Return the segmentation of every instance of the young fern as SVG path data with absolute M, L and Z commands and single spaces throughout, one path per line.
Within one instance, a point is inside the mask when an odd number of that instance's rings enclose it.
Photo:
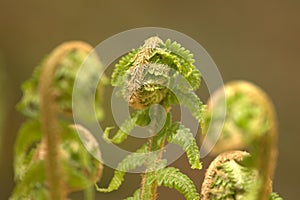
M 231 176 L 228 170 L 223 172 L 221 179 L 211 174 L 220 169 L 227 169 L 234 166 L 225 164 L 219 165 L 220 159 L 231 160 L 230 163 L 243 160 L 245 156 L 245 153 L 236 152 L 228 153 L 217 158 L 215 162 L 211 166 L 212 169 L 208 169 L 206 180 L 203 185 L 202 190 L 204 199 L 228 199 L 225 194 L 228 191 L 226 187 L 234 187 L 231 193 L 231 199 L 235 199 L 239 195 L 239 199 L 256 199 L 263 200 L 268 199 L 272 190 L 270 186 L 274 171 L 277 153 L 276 145 L 277 139 L 277 130 L 276 119 L 274 109 L 268 97 L 262 90 L 250 83 L 243 81 L 238 81 L 225 84 L 225 97 L 220 95 L 219 91 L 215 92 L 213 95 L 217 100 L 214 106 L 217 111 L 221 101 L 226 97 L 226 116 L 223 129 L 219 139 L 213 149 L 213 153 L 219 153 L 228 150 L 243 149 L 251 152 L 251 156 L 247 158 L 243 165 L 237 164 L 238 168 L 243 172 L 248 179 L 240 178 L 241 184 L 244 188 L 237 188 L 234 182 L 230 181 Z M 202 125 L 205 134 L 211 119 L 211 114 L 212 106 L 209 102 L 207 109 L 205 119 Z M 235 174 L 239 171 L 232 169 Z M 238 194 L 242 190 L 243 195 Z M 235 157 L 237 154 L 238 160 Z
M 163 149 L 168 142 L 179 145 L 186 153 L 192 169 L 201 169 L 200 154 L 193 134 L 179 122 L 172 122 L 171 111 L 171 107 L 184 101 L 194 116 L 200 121 L 201 117 L 199 112 L 202 108 L 202 103 L 194 92 L 200 85 L 201 75 L 194 65 L 193 55 L 176 42 L 172 42 L 168 39 L 165 43 L 159 37 L 151 37 L 145 41 L 144 45 L 136 50 L 132 50 L 129 54 L 123 57 L 115 67 L 112 77 L 112 85 L 119 89 L 119 93 L 123 98 L 135 111 L 130 118 L 125 121 L 112 139 L 108 139 L 110 128 L 106 129 L 104 133 L 104 137 L 107 142 L 118 144 L 124 141 L 129 133 L 135 126 L 150 125 L 150 140 L 134 153 L 126 157 L 118 166 L 108 188 L 97 188 L 101 192 L 110 192 L 119 188 L 124 180 L 124 176 L 126 172 L 142 165 L 146 167 L 145 173 L 142 176 L 141 188 L 136 191 L 133 196 L 126 199 L 153 200 L 157 199 L 157 187 L 163 185 L 167 187 L 174 188 L 181 193 L 189 200 L 196 200 L 200 198 L 195 186 L 191 180 L 177 169 L 170 167 L 166 167 L 166 161 L 163 157 Z M 154 117 L 149 125 L 150 121 L 149 117 L 151 108 L 155 104 L 160 104 L 164 109 L 167 114 L 165 123 L 161 131 L 155 132 L 155 127 L 160 120 L 159 118 L 162 114 L 158 109 L 154 108 Z
M 100 192 L 111 192 L 118 189 L 123 183 L 125 174 L 132 170 L 144 167 L 140 188 L 135 191 L 132 197 L 125 200 L 157 200 L 157 187 L 162 186 L 176 189 L 188 200 L 240 199 L 247 200 L 282 200 L 277 194 L 272 192 L 272 181 L 277 153 L 276 145 L 277 137 L 276 116 L 272 105 L 266 94 L 254 85 L 244 81 L 237 81 L 225 85 L 225 97 L 218 91 L 212 95 L 217 101 L 213 106 L 210 100 L 208 106 L 204 105 L 195 93 L 201 82 L 201 74 L 194 65 L 193 55 L 178 43 L 168 40 L 164 42 L 158 37 L 151 37 L 141 46 L 125 55 L 115 66 L 112 76 L 111 84 L 118 89 L 118 93 L 128 104 L 133 111 L 113 137 L 109 137 L 113 126 L 105 129 L 103 137 L 106 142 L 112 144 L 120 144 L 126 140 L 136 126 L 147 127 L 150 138 L 134 152 L 126 157 L 119 163 L 107 188 L 95 187 Z M 101 64 L 95 55 L 91 53 L 92 48 L 83 42 L 67 42 L 56 48 L 34 72 L 32 78 L 22 86 L 24 95 L 17 107 L 28 119 L 20 128 L 15 146 L 15 154 L 14 167 L 16 186 L 10 199 L 65 199 L 70 192 L 84 190 L 88 200 L 93 198 L 92 186 L 98 181 L 102 174 L 102 164 L 94 156 L 101 158 L 98 143 L 89 131 L 82 126 L 72 124 L 72 96 L 75 78 L 79 78 L 84 86 L 80 94 L 82 99 L 89 100 L 94 99 L 92 83 L 98 80 L 97 73 Z M 208 126 L 212 124 L 212 109 L 214 105 L 214 120 L 222 119 L 222 115 L 219 111 L 226 97 L 226 118 L 220 137 L 213 149 L 212 153 L 217 154 L 221 153 L 211 164 L 207 171 L 200 195 L 191 179 L 175 167 L 167 167 L 167 161 L 164 157 L 166 144 L 175 144 L 185 152 L 191 169 L 201 169 L 200 155 L 196 140 L 190 129 L 179 122 L 172 119 L 172 107 L 178 105 L 186 106 L 200 124 L 205 135 L 208 139 L 212 136 L 207 134 Z M 104 117 L 101 106 L 103 86 L 107 81 L 104 77 L 97 86 L 95 102 L 96 117 L 99 121 Z M 91 66 L 83 77 L 76 77 L 77 72 L 87 56 Z M 84 121 L 89 120 L 89 112 L 84 112 L 81 117 Z
M 15 147 L 15 178 L 17 185 L 10 199 L 66 199 L 68 193 L 80 190 L 87 190 L 86 196 L 92 199 L 92 194 L 88 188 L 96 182 L 101 177 L 102 169 L 102 164 L 89 153 L 92 152 L 100 158 L 100 153 L 98 145 L 96 141 L 88 130 L 78 125 L 71 125 L 69 121 L 72 111 L 72 90 L 77 71 L 92 49 L 88 44 L 81 42 L 69 42 L 63 44 L 55 49 L 35 71 L 32 78 L 23 85 L 24 96 L 18 105 L 18 109 L 30 119 L 22 126 L 19 132 Z M 93 73 L 86 76 L 86 83 L 93 77 Z M 91 67 L 95 67 L 100 65 L 99 61 L 95 61 Z M 82 142 L 83 137 L 88 140 Z M 97 92 L 101 92 L 99 88 Z

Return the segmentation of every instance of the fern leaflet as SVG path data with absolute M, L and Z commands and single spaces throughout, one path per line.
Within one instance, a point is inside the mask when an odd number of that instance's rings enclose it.
M 165 187 L 174 188 L 182 194 L 184 195 L 187 200 L 198 200 L 201 198 L 200 197 L 193 182 L 189 177 L 182 173 L 177 169 L 173 167 L 169 167 L 167 168 L 161 169 L 152 174 L 156 177 L 150 178 L 148 179 L 146 184 L 152 184 L 156 179 L 157 181 L 158 186 L 164 185 Z
M 202 166 L 200 160 L 200 153 L 195 139 L 193 135 L 190 130 L 191 129 L 186 128 L 182 125 L 181 124 L 175 134 L 173 133 L 172 137 L 168 137 L 168 142 L 176 144 L 182 147 L 185 152 L 186 152 L 188 160 L 190 164 L 192 169 L 202 169 Z

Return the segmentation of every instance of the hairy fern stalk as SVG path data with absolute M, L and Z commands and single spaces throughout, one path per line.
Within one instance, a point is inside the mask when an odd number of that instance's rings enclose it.
M 142 146 L 122 161 L 118 166 L 108 188 L 97 188 L 102 192 L 110 192 L 119 188 L 123 181 L 126 172 L 140 166 L 146 166 L 146 171 L 142 177 L 141 188 L 136 191 L 133 196 L 126 199 L 155 200 L 157 197 L 156 191 L 158 186 L 163 186 L 174 188 L 181 193 L 189 200 L 196 200 L 200 198 L 195 186 L 188 176 L 184 174 L 177 169 L 172 167 L 166 167 L 166 161 L 163 157 L 163 149 L 167 143 L 173 143 L 180 146 L 186 152 L 191 168 L 201 170 L 201 166 L 199 150 L 194 137 L 190 130 L 179 122 L 173 121 L 171 110 L 172 106 L 181 103 L 187 107 L 199 122 L 201 119 L 202 103 L 194 92 L 200 87 L 201 75 L 194 65 L 193 55 L 176 42 L 172 42 L 168 40 L 164 42 L 159 37 L 151 37 L 145 41 L 144 45 L 137 49 L 135 49 L 121 59 L 115 67 L 112 77 L 112 85 L 119 89 L 119 93 L 123 98 L 135 111 L 130 118 L 125 121 L 113 138 L 109 138 L 109 134 L 110 128 L 105 130 L 104 137 L 107 141 L 118 144 L 124 141 L 132 129 L 138 125 L 149 125 L 149 111 L 152 105 L 159 103 L 167 114 L 166 121 L 162 129 L 157 133 L 150 129 L 150 137 L 147 143 Z M 159 122 L 159 117 L 163 114 L 156 110 L 152 125 Z M 147 156 L 144 155 L 151 152 L 158 152 Z

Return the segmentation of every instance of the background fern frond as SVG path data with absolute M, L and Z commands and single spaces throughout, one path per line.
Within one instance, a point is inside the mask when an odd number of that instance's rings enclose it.
M 31 166 L 27 171 L 22 178 L 22 180 L 17 183 L 15 187 L 11 197 L 9 198 L 10 200 L 37 199 L 45 200 L 49 199 L 47 190 L 46 181 L 45 166 L 45 162 L 41 160 L 40 160 L 31 165 Z
M 283 200 L 283 198 L 278 195 L 279 194 L 272 192 L 274 193 L 271 193 L 269 200 Z
M 76 77 L 78 70 L 84 62 L 90 52 L 76 50 L 68 52 L 66 56 L 61 60 L 57 69 L 55 73 L 55 79 L 53 80 L 54 86 L 57 90 L 58 93 L 57 102 L 60 112 L 67 116 L 72 115 L 72 96 L 73 88 Z M 26 116 L 36 119 L 39 117 L 40 101 L 38 94 L 39 80 L 43 65 L 48 58 L 46 57 L 35 69 L 33 73 L 31 78 L 25 82 L 22 86 L 23 96 L 21 100 L 17 105 L 17 109 Z M 98 78 L 95 74 L 94 71 L 98 69 L 101 64 L 97 59 L 89 59 L 90 71 L 86 71 L 86 77 L 79 77 L 80 79 L 84 79 L 85 94 L 91 96 L 90 89 L 94 87 L 91 83 L 98 82 Z M 97 86 L 96 95 L 92 95 L 93 98 L 95 98 L 95 104 L 100 105 L 102 101 L 102 94 L 103 85 L 107 83 L 107 79 L 104 75 L 103 77 Z M 97 115 L 97 119 L 101 120 L 103 116 L 102 106 L 96 106 L 95 111 Z
M 18 133 L 18 135 L 16 141 L 14 152 L 14 170 L 15 180 L 17 181 L 22 179 L 23 177 L 27 172 L 29 166 L 32 160 L 32 158 L 36 150 L 38 144 L 41 140 L 42 136 L 42 134 L 39 121 L 33 120 L 29 120 L 22 125 Z

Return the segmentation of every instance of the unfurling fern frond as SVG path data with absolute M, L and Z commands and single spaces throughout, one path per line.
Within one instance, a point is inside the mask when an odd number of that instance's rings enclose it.
M 59 62 L 59 66 L 55 72 L 53 83 L 55 88 L 57 89 L 57 102 L 60 112 L 66 116 L 70 116 L 72 113 L 72 95 L 74 84 L 78 70 L 83 65 L 85 60 L 88 56 L 90 52 L 81 50 L 74 50 L 67 53 Z M 39 80 L 44 64 L 48 60 L 47 56 L 42 63 L 35 69 L 31 78 L 25 82 L 22 86 L 23 96 L 21 100 L 17 105 L 17 109 L 21 112 L 26 116 L 33 118 L 39 118 L 40 100 L 38 94 Z M 85 79 L 83 83 L 85 88 L 85 92 L 92 90 L 94 86 L 92 86 L 88 83 L 93 83 L 97 82 L 98 78 L 95 74 L 95 70 L 99 69 L 101 67 L 101 63 L 97 60 L 90 57 L 88 58 L 91 71 L 86 71 L 85 77 L 80 77 L 78 78 Z M 107 78 L 103 76 L 103 77 L 97 86 L 96 95 L 90 92 L 88 95 L 96 99 L 95 103 L 96 105 L 100 105 L 102 101 L 102 95 L 103 87 L 107 82 Z M 103 118 L 103 112 L 101 106 L 96 106 L 95 111 L 97 115 L 97 119 L 100 120 Z
M 206 173 L 204 181 L 202 186 L 201 199 L 206 200 L 232 200 L 236 199 L 247 200 L 254 200 L 258 199 L 259 191 L 260 186 L 261 188 L 262 180 L 258 170 L 252 167 L 247 166 L 247 164 L 251 158 L 249 153 L 240 151 L 230 151 L 221 154 L 211 163 Z M 267 185 L 266 184 L 268 194 L 266 195 L 270 197 L 270 199 L 275 198 L 281 199 L 277 194 L 271 193 L 272 189 L 271 181 L 269 178 Z
M 184 195 L 187 200 L 198 200 L 201 198 L 200 197 L 193 182 L 189 177 L 182 173 L 177 169 L 173 167 L 169 167 L 167 168 L 161 169 L 152 174 L 155 177 L 149 177 L 149 178 L 146 184 L 152 184 L 153 181 L 157 181 L 158 186 L 160 186 L 164 185 L 165 187 L 174 188 L 182 194 Z
M 210 100 L 206 112 L 204 115 L 205 119 L 201 125 L 204 125 L 203 130 L 205 134 L 209 125 L 205 125 L 211 121 L 212 117 L 216 119 L 222 119 L 222 116 L 226 110 L 226 115 L 223 128 L 217 142 L 213 148 L 213 153 L 217 153 L 229 150 L 245 149 L 251 151 L 252 160 L 248 163 L 247 167 L 253 167 L 257 170 L 259 174 L 258 176 L 261 182 L 257 188 L 251 189 L 257 192 L 256 197 L 252 192 L 252 197 L 260 200 L 264 200 L 269 197 L 269 181 L 273 177 L 277 155 L 277 123 L 275 111 L 271 101 L 267 95 L 258 87 L 251 83 L 244 81 L 235 81 L 226 84 L 224 88 L 221 88 L 214 93 L 211 98 L 214 99 L 214 106 Z M 213 112 L 212 109 L 217 110 L 217 112 Z M 220 110 L 224 110 L 224 112 L 220 112 Z M 207 135 L 209 139 L 211 135 Z
M 123 160 L 119 163 L 116 170 L 115 169 L 114 175 L 112 179 L 109 184 L 108 188 L 99 188 L 97 185 L 97 191 L 102 192 L 110 192 L 118 189 L 121 185 L 124 180 L 124 177 L 125 173 L 138 167 L 143 165 L 146 161 L 148 159 L 146 155 L 145 154 L 147 151 L 147 147 L 148 146 L 144 145 L 143 146 L 134 153 L 133 153 L 129 155 Z
M 195 90 L 199 88 L 201 80 L 201 75 L 197 68 L 193 65 L 194 61 L 193 56 L 190 52 L 182 47 L 176 42 L 172 43 L 168 40 L 165 45 L 158 37 L 152 37 L 145 41 L 145 45 L 136 50 L 132 50 L 129 54 L 123 57 L 115 67 L 112 77 L 112 85 L 115 86 L 120 87 L 125 100 L 129 102 L 130 106 L 135 109 L 143 109 L 154 104 L 160 103 L 166 105 L 164 102 L 165 99 L 170 99 L 171 92 L 168 92 L 170 78 L 176 76 L 180 77 L 189 85 L 184 88 L 185 92 L 187 88 L 193 90 Z M 177 97 L 171 96 L 172 99 Z M 172 102 L 175 103 L 174 99 Z
M 187 157 L 192 169 L 202 169 L 202 166 L 200 160 L 200 153 L 195 139 L 193 135 L 190 130 L 191 129 L 186 128 L 182 125 L 180 125 L 175 133 L 173 132 L 172 136 L 170 137 L 168 137 L 168 142 L 176 144 L 183 148 L 187 155 Z

